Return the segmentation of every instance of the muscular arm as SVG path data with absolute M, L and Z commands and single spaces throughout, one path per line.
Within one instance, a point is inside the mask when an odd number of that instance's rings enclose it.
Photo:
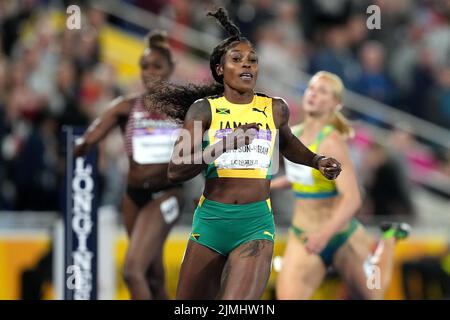
M 202 99 L 193 103 L 187 112 L 183 127 L 179 136 L 176 141 L 168 169 L 168 179 L 173 182 L 179 182 L 188 180 L 194 177 L 207 167 L 208 163 L 204 161 L 206 153 L 214 155 L 214 159 L 218 157 L 223 152 L 216 152 L 219 154 L 214 154 L 213 150 L 220 149 L 216 145 L 210 146 L 203 151 L 202 146 L 203 135 L 210 125 L 211 117 L 211 113 L 209 103 L 206 99 Z
M 332 236 L 341 230 L 345 225 L 354 215 L 361 205 L 361 198 L 356 175 L 355 170 L 351 161 L 346 142 L 343 139 L 336 131 L 327 137 L 323 142 L 320 149 L 324 154 L 332 156 L 339 160 L 342 165 L 343 170 L 339 177 L 336 180 L 336 184 L 339 191 L 340 197 L 339 201 L 335 208 L 331 219 L 327 222 L 322 231 Z
M 90 149 L 90 148 L 101 140 L 107 135 L 109 131 L 117 125 L 120 117 L 129 114 L 131 106 L 130 99 L 126 99 L 121 97 L 116 99 L 112 101 L 110 105 L 104 113 L 99 117 L 93 121 L 84 134 L 76 143 L 74 154 L 76 156 L 81 156 L 87 153 Z
M 288 124 L 289 118 L 289 111 L 288 106 L 284 100 L 274 98 L 273 101 L 274 119 L 278 122 L 280 149 L 282 155 L 292 162 L 312 167 L 317 169 L 317 157 L 315 158 L 316 154 L 308 149 L 292 132 Z

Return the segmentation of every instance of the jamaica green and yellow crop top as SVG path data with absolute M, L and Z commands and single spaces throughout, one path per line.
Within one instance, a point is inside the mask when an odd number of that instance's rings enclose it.
M 252 143 L 235 150 L 230 150 L 224 153 L 208 166 L 204 173 L 206 178 L 248 178 L 271 179 L 271 174 L 272 156 L 277 132 L 273 118 L 272 107 L 272 98 L 261 94 L 257 93 L 249 104 L 233 104 L 226 100 L 224 96 L 207 97 L 210 105 L 212 117 L 210 127 L 207 134 L 207 138 L 203 142 L 203 149 L 223 138 L 234 130 L 237 126 L 255 122 L 258 123 L 260 129 Z
M 335 182 L 334 180 L 329 180 L 325 177 L 317 170 L 307 166 L 297 164 L 285 159 L 286 174 L 289 180 L 292 184 L 292 188 L 297 198 L 326 198 L 335 196 L 338 194 Z M 307 146 L 313 152 L 317 153 L 320 144 L 334 129 L 332 125 L 327 125 L 319 133 L 313 143 Z M 299 125 L 292 128 L 293 134 L 297 137 L 301 136 L 303 129 L 303 125 Z

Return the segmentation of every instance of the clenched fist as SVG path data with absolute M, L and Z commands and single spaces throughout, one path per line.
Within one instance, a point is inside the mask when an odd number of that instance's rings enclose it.
M 342 169 L 341 168 L 341 164 L 335 159 L 330 157 L 320 156 L 317 160 L 315 164 L 316 164 L 316 169 L 320 171 L 327 179 L 332 180 L 336 179 L 339 175 Z

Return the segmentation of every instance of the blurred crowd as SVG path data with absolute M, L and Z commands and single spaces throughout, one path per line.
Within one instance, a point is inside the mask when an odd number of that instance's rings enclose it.
M 245 36 L 258 45 L 258 54 L 262 63 L 267 65 L 278 76 L 288 73 L 297 67 L 312 74 L 323 69 L 337 74 L 342 78 L 349 89 L 443 126 L 450 128 L 450 0 L 399 0 L 395 1 L 381 0 L 287 0 L 283 1 L 267 0 L 226 0 L 222 1 L 202 0 L 186 1 L 182 0 L 156 1 L 126 0 L 128 2 L 157 14 L 167 16 L 182 24 L 188 25 L 196 29 L 216 34 L 220 31 L 212 27 L 203 14 L 217 3 L 224 5 Z M 369 29 L 367 23 L 369 18 L 375 11 L 366 12 L 369 5 L 377 5 L 380 10 L 380 29 Z
M 98 36 L 105 21 L 105 15 L 98 10 L 90 9 L 86 12 L 81 30 L 69 30 L 63 26 L 59 27 L 51 18 L 45 1 L 0 1 L 0 24 L 1 28 L 0 59 L 0 210 L 28 210 L 51 211 L 60 209 L 60 195 L 64 170 L 64 145 L 61 132 L 64 125 L 76 126 L 85 128 L 107 105 L 109 101 L 122 93 L 117 84 L 114 67 L 100 62 L 100 48 Z
M 260 60 L 276 79 L 295 69 L 313 73 L 323 69 L 339 74 L 349 89 L 450 129 L 450 0 L 371 0 L 299 0 L 293 1 L 260 0 L 228 1 L 192 0 L 123 0 L 128 3 L 202 31 L 220 35 L 221 30 L 210 26 L 204 14 L 215 3 L 225 5 L 243 33 L 256 44 Z M 64 125 L 85 127 L 106 108 L 109 101 L 122 93 L 139 89 L 119 86 L 114 67 L 102 62 L 99 35 L 105 23 L 114 23 L 123 28 L 133 28 L 89 6 L 83 12 L 83 29 L 75 30 L 55 26 L 49 18 L 49 6 L 57 3 L 65 12 L 66 1 L 21 0 L 0 2 L 0 210 L 58 210 L 64 166 L 61 130 Z M 358 128 L 354 144 L 355 158 L 369 198 L 367 212 L 374 214 L 407 214 L 413 212 L 407 177 L 415 173 L 419 178 L 427 175 L 429 169 L 435 169 L 450 178 L 450 159 L 447 151 L 433 152 L 423 151 L 416 143 L 412 129 L 400 126 L 391 133 L 393 150 L 389 150 L 375 142 L 364 127 Z M 113 157 L 100 157 L 100 169 L 104 203 L 118 204 L 122 176 L 118 173 L 126 164 Z M 381 30 L 368 30 L 366 9 L 373 3 L 381 8 Z M 110 143 L 106 140 L 99 148 L 110 150 L 109 154 L 119 154 L 121 150 L 117 143 Z M 180 53 L 190 49 L 180 43 L 172 43 Z M 378 119 L 367 117 L 366 121 L 377 123 Z M 394 198 L 391 205 L 385 199 Z M 117 134 L 110 139 L 120 139 Z

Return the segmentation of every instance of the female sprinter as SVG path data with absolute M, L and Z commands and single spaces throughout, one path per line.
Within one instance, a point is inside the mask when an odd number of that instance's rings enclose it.
M 104 138 L 111 129 L 118 125 L 122 130 L 127 154 L 129 158 L 129 168 L 126 193 L 123 198 L 122 206 L 124 221 L 129 237 L 129 245 L 125 259 L 124 278 L 133 299 L 168 299 L 165 287 L 163 261 L 163 244 L 170 230 L 178 219 L 182 194 L 182 190 L 179 184 L 171 183 L 167 178 L 167 169 L 175 140 L 178 135 L 179 125 L 156 110 L 146 110 L 143 97 L 154 90 L 156 84 L 167 80 L 173 72 L 174 66 L 171 53 L 168 47 L 165 32 L 152 32 L 148 37 L 148 47 L 144 52 L 140 60 L 141 77 L 147 92 L 130 97 L 121 97 L 113 101 L 111 105 L 101 117 L 93 122 L 77 145 L 75 155 L 85 154 L 89 148 Z
M 352 136 L 352 131 L 343 115 L 339 111 L 341 105 L 344 88 L 340 78 L 328 72 L 318 72 L 310 81 L 303 99 L 303 107 L 305 114 L 304 122 L 293 129 L 294 134 L 313 151 L 326 155 L 331 155 L 340 161 L 343 169 L 342 174 L 334 181 L 325 180 L 317 170 L 286 161 L 286 176 L 275 179 L 272 183 L 272 189 L 292 186 L 296 197 L 295 210 L 282 263 L 282 268 L 278 276 L 276 289 L 278 299 L 309 299 L 324 279 L 328 267 L 332 265 L 343 278 L 355 298 L 364 299 L 382 299 L 391 278 L 394 247 L 397 239 L 405 238 L 408 234 L 408 226 L 404 224 L 387 224 L 383 226 L 383 235 L 374 253 L 373 242 L 364 229 L 353 216 L 361 205 L 361 199 L 355 172 L 350 159 L 346 139 Z
M 340 164 L 333 159 L 320 156 L 308 150 L 292 133 L 288 125 L 289 114 L 287 104 L 282 100 L 254 92 L 258 71 L 258 59 L 252 44 L 242 36 L 239 30 L 229 19 L 224 9 L 220 8 L 216 12 L 207 14 L 216 18 L 230 36 L 215 47 L 210 57 L 210 67 L 213 77 L 218 84 L 207 86 L 188 86 L 162 85 L 159 91 L 148 97 L 170 116 L 184 122 L 184 129 L 175 146 L 168 172 L 169 180 L 176 182 L 185 181 L 204 171 L 206 181 L 204 191 L 194 215 L 192 229 L 182 264 L 177 291 L 177 299 L 260 299 L 266 286 L 270 271 L 275 231 L 274 221 L 269 199 L 270 185 L 270 166 L 276 138 L 279 134 L 280 150 L 284 156 L 294 162 L 317 168 L 330 179 L 334 179 L 340 172 Z

